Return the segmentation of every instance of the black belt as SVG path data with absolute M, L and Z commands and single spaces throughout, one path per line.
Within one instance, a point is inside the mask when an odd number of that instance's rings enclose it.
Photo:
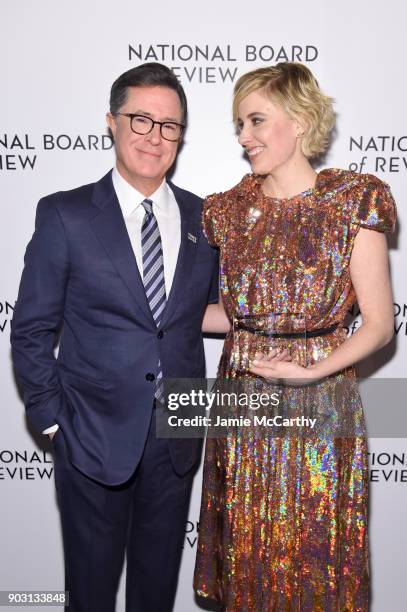
M 298 339 L 302 338 L 305 339 L 315 337 L 323 336 L 329 334 L 333 332 L 337 329 L 338 325 L 337 324 L 329 327 L 300 332 L 286 332 L 288 333 L 271 332 L 263 330 L 259 330 L 246 325 L 238 321 L 233 328 L 247 331 L 253 334 L 271 338 L 275 338 Z

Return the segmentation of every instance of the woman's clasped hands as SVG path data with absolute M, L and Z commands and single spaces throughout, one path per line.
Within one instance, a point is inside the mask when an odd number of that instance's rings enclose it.
M 301 366 L 293 361 L 288 350 L 285 349 L 279 352 L 277 349 L 272 349 L 268 354 L 260 353 L 256 353 L 255 357 L 250 366 L 250 371 L 258 376 L 262 377 L 271 382 L 299 386 L 309 384 L 316 381 L 319 377 L 314 368 Z

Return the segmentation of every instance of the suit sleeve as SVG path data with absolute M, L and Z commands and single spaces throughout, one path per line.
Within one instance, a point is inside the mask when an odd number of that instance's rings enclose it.
M 208 304 L 218 303 L 219 299 L 219 253 L 218 249 L 212 249 L 213 253 L 213 271 L 210 289 L 208 299 Z
M 11 338 L 13 363 L 17 379 L 22 389 L 27 416 L 37 430 L 41 432 L 56 422 L 58 413 L 62 406 L 63 392 L 59 379 L 54 351 L 63 316 L 69 270 L 68 249 L 65 231 L 60 215 L 53 202 L 45 198 L 39 202 L 37 209 L 35 231 L 26 251 L 23 270 L 16 307 L 14 311 Z

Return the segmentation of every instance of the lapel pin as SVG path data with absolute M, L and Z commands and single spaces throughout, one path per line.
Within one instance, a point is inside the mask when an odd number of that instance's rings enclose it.
M 196 236 L 195 236 L 190 233 L 187 234 L 188 239 L 192 241 L 194 243 L 198 242 L 197 241 L 197 240 Z

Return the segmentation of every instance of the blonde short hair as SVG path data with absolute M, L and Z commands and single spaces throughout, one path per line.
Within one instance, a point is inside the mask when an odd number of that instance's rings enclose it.
M 287 62 L 268 67 L 256 69 L 241 76 L 234 87 L 233 110 L 233 121 L 237 122 L 239 105 L 244 98 L 252 92 L 260 90 L 283 108 L 291 118 L 301 120 L 305 127 L 304 136 L 302 140 L 302 152 L 308 158 L 314 158 L 320 156 L 328 147 L 330 140 L 330 134 L 335 122 L 335 115 L 333 109 L 333 98 L 324 95 L 319 87 L 317 80 L 306 66 L 297 62 Z

